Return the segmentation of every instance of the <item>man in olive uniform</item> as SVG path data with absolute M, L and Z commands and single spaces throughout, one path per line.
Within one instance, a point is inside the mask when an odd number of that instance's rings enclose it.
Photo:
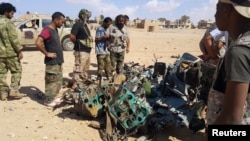
M 14 17 L 13 16 L 16 11 L 16 9 L 11 3 L 4 3 L 4 2 L 0 4 L 0 99 L 3 100 L 7 100 L 8 97 L 17 98 L 21 98 L 27 95 L 23 94 L 20 94 L 19 91 L 20 82 L 21 78 L 22 68 L 20 61 L 23 57 L 22 51 L 22 47 L 18 40 L 18 36 L 15 27 L 14 23 L 10 20 Z M 11 80 L 10 89 L 6 81 L 8 70 L 10 70 L 11 74 Z

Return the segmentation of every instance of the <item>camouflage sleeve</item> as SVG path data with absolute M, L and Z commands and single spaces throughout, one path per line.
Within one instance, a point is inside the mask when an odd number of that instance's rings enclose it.
M 9 22 L 7 25 L 7 28 L 9 40 L 10 42 L 12 47 L 16 53 L 20 52 L 22 49 L 23 48 L 20 43 L 18 39 L 18 35 L 14 24 L 13 22 Z

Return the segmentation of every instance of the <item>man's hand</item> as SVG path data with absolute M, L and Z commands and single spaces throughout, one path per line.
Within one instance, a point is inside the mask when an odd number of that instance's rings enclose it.
M 126 48 L 126 53 L 129 53 L 129 47 Z
M 18 54 L 18 58 L 19 60 L 23 59 L 23 55 L 21 50 Z
M 104 39 L 107 39 L 111 36 L 109 34 L 105 34 L 104 37 Z
M 203 61 L 207 61 L 211 58 L 208 54 L 206 55 L 202 54 L 204 55 L 201 55 L 197 56 L 203 60 Z
M 57 54 L 55 53 L 47 52 L 46 55 L 46 57 L 53 58 L 53 59 L 57 57 Z

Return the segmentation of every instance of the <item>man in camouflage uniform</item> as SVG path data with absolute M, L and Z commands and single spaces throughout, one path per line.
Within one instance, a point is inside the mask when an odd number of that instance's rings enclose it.
M 101 26 L 97 28 L 96 32 L 95 41 L 96 45 L 95 46 L 96 55 L 97 59 L 98 69 L 97 74 L 98 72 L 98 77 L 101 77 L 102 75 L 102 71 L 105 70 L 105 73 L 108 80 L 111 75 L 111 66 L 110 57 L 108 49 L 108 45 L 109 34 L 106 34 L 106 31 L 112 23 L 112 19 L 110 17 L 105 17 Z
M 125 50 L 127 54 L 129 52 L 130 44 L 130 40 L 128 31 L 125 25 L 125 17 L 122 15 L 117 15 L 115 19 L 115 25 L 111 26 L 107 31 L 107 35 L 108 33 L 110 36 L 110 54 L 111 64 L 113 68 L 115 68 L 117 74 L 121 74 L 122 73 L 123 65 L 125 57 Z
M 70 38 L 71 40 L 74 44 L 74 50 L 75 64 L 73 70 L 73 76 L 72 78 L 73 82 L 72 89 L 76 88 L 77 86 L 77 82 L 82 80 L 86 80 L 88 76 L 86 71 L 87 71 L 89 62 L 90 60 L 90 53 L 92 49 L 91 46 L 92 43 L 90 39 L 92 38 L 87 22 L 91 15 L 91 12 L 85 9 L 81 9 L 78 14 L 79 20 L 73 26 L 71 30 Z
M 43 28 L 37 39 L 36 44 L 37 48 L 45 55 L 44 62 L 46 66 L 45 71 L 45 103 L 44 103 L 46 106 L 53 107 L 60 103 L 62 101 L 60 96 L 59 94 L 62 84 L 63 80 L 62 65 L 64 62 L 63 50 L 62 49 L 59 36 L 58 33 L 57 28 L 59 28 L 64 24 L 65 20 L 65 16 L 60 12 L 55 12 L 52 16 L 52 22 L 47 26 Z
M 6 100 L 8 96 L 11 97 L 17 98 L 21 98 L 27 95 L 23 94 L 20 94 L 19 91 L 20 82 L 21 78 L 22 68 L 20 61 L 23 57 L 22 51 L 22 47 L 18 40 L 18 37 L 14 23 L 11 20 L 13 16 L 16 11 L 16 9 L 12 4 L 4 2 L 0 4 L 0 90 L 1 100 Z M 11 80 L 10 89 L 6 81 L 8 70 L 10 70 L 11 74 Z

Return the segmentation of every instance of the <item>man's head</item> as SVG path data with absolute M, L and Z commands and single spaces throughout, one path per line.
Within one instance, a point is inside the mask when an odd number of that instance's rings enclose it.
M 224 31 L 228 31 L 229 35 L 232 40 L 236 40 L 239 36 L 240 35 L 250 30 L 250 0 L 218 0 L 218 2 L 216 6 L 216 11 L 215 18 L 216 24 L 219 30 Z
M 65 17 L 64 14 L 63 14 L 60 12 L 55 12 L 52 16 L 52 21 L 55 25 L 55 27 L 59 28 L 63 25 L 65 21 Z
M 3 2 L 0 4 L 0 15 L 5 15 L 7 18 L 12 19 L 14 15 L 14 14 L 16 11 L 16 9 L 12 4 Z
M 32 21 L 32 25 L 36 24 L 36 20 L 32 20 L 31 23 Z
M 103 22 L 103 26 L 106 30 L 112 23 L 112 19 L 110 17 L 105 17 L 107 18 L 104 18 Z
M 242 16 L 247 17 L 245 18 L 250 18 L 250 0 L 219 0 L 220 2 L 225 3 L 231 4 L 238 13 Z
M 216 9 L 217 10 L 215 16 L 216 24 L 221 31 L 229 30 L 229 28 L 236 24 L 243 23 L 243 21 L 246 21 L 250 19 L 250 0 L 218 0 L 217 6 Z
M 86 9 L 81 9 L 79 12 L 78 16 L 80 20 L 84 21 L 84 22 L 88 20 L 91 16 L 91 12 Z
M 118 15 L 117 17 L 116 15 L 115 22 L 116 26 L 120 29 L 122 29 L 125 23 L 124 16 L 122 15 Z

